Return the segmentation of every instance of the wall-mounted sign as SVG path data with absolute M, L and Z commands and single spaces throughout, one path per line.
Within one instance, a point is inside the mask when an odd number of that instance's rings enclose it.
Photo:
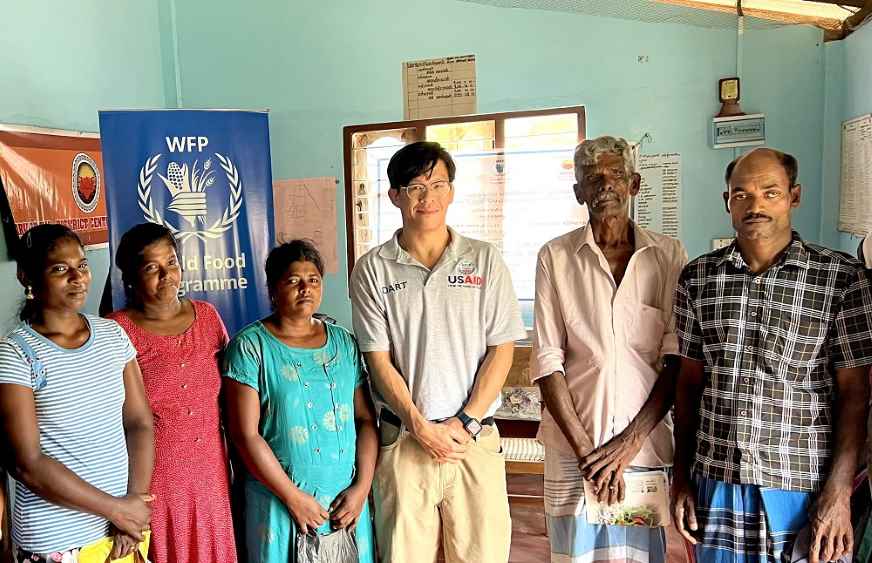
M 402 75 L 404 98 L 404 115 L 406 120 L 475 114 L 477 105 L 476 86 L 475 55 L 468 55 L 404 62 Z
M 97 134 L 0 124 L 0 183 L 8 205 L 0 205 L 8 237 L 14 228 L 16 240 L 28 229 L 41 223 L 59 223 L 73 229 L 87 247 L 104 247 L 108 240 L 108 224 L 100 139 Z
M 711 137 L 712 147 L 716 149 L 760 145 L 765 144 L 765 114 L 750 114 L 749 115 L 725 117 L 716 117 L 712 119 Z

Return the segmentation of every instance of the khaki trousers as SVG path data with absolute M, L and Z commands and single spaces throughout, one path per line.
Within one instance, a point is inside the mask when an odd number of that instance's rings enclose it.
M 511 539 L 511 524 L 506 486 L 505 463 L 500 451 L 500 439 L 496 426 L 485 426 L 477 440 L 472 441 L 463 461 L 457 464 L 437 464 L 408 432 L 403 431 L 394 443 L 381 448 L 373 485 L 376 538 L 383 563 L 423 563 L 436 561 L 440 540 L 446 563 L 507 563 Z

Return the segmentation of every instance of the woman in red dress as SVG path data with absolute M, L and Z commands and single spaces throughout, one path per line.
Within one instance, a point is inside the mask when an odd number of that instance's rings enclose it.
M 177 243 L 171 232 L 161 225 L 146 223 L 134 227 L 124 234 L 117 250 L 115 261 L 121 272 L 127 298 L 127 307 L 109 315 L 124 328 L 137 351 L 146 391 L 154 415 L 155 461 L 151 490 L 154 495 L 150 559 L 155 563 L 235 563 L 236 555 L 231 514 L 228 459 L 220 423 L 219 402 L 220 383 L 219 357 L 227 340 L 226 328 L 216 310 L 209 303 L 178 298 L 181 272 Z

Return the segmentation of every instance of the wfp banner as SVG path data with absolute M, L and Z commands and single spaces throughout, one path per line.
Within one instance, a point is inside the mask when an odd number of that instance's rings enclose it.
M 266 315 L 270 310 L 263 264 L 273 241 L 272 190 L 268 116 L 265 112 L 191 110 L 150 110 L 146 111 L 100 111 L 100 126 L 107 184 L 110 188 L 108 202 L 112 261 L 121 236 L 131 227 L 147 221 L 165 225 L 179 240 L 183 277 L 180 292 L 190 298 L 208 301 L 218 309 L 231 335 L 247 324 Z M 120 271 L 113 267 L 111 277 L 113 309 L 123 307 L 125 301 Z
M 74 230 L 87 246 L 105 246 L 108 240 L 107 220 L 100 140 L 96 134 L 9 125 L 0 125 L 0 179 L 6 198 L 3 208 L 3 218 L 7 226 L 7 235 L 11 235 L 13 224 L 16 236 L 20 237 L 30 227 L 43 223 L 61 223 Z

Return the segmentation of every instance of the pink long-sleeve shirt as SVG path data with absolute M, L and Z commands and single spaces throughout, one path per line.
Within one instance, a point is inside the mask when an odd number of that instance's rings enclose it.
M 566 379 L 575 412 L 586 432 L 582 439 L 588 451 L 604 444 L 627 427 L 644 405 L 659 374 L 662 356 L 679 352 L 672 311 L 673 295 L 677 280 L 687 260 L 687 253 L 679 240 L 635 226 L 635 249 L 620 285 L 616 285 L 606 258 L 595 241 L 592 229 L 586 226 L 551 241 L 540 250 L 537 263 L 534 322 L 535 330 L 530 373 L 533 381 L 556 373 Z M 668 413 L 650 435 L 631 465 L 647 467 L 671 466 L 673 457 L 672 419 Z M 546 445 L 568 455 L 575 455 L 570 445 L 546 407 L 537 438 Z

